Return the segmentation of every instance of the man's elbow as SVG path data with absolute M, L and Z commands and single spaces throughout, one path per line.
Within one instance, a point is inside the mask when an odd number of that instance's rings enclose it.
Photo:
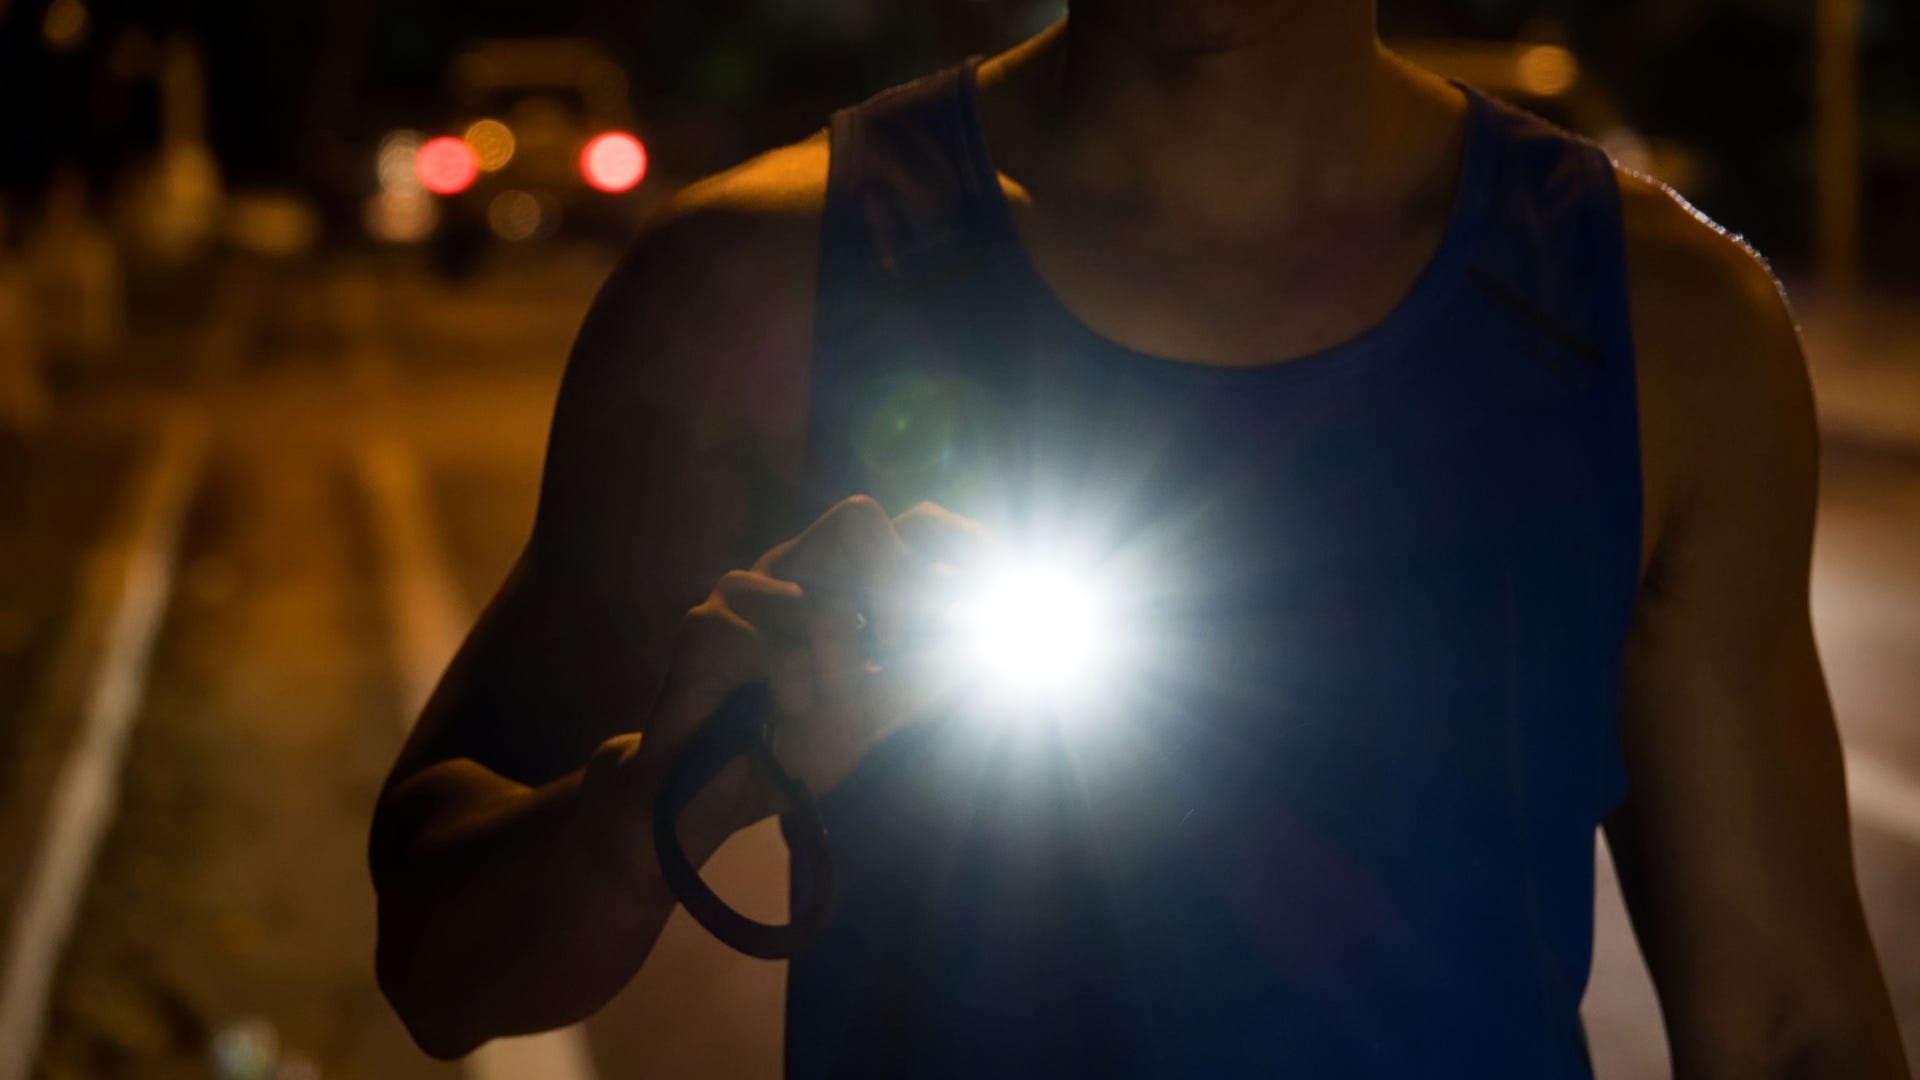
M 1680 1080 L 1719 1080 L 1723 1078 L 1765 1078 L 1769 1080 L 1910 1080 L 1897 1026 L 1884 995 L 1830 989 L 1824 993 L 1802 986 L 1765 1007 L 1728 1008 L 1728 1000 L 1712 1016 L 1694 1016 L 1691 1023 L 1673 1028 L 1674 1074 Z
M 375 814 L 368 850 L 369 869 L 378 902 L 374 961 L 375 977 L 381 992 L 420 1050 L 437 1059 L 450 1060 L 464 1056 L 484 1041 L 461 1023 L 456 1001 L 420 958 L 419 917 L 406 915 L 403 894 L 407 884 L 401 871 L 409 851 L 410 833 L 396 826 L 390 800 L 384 797 Z
M 1852 1008 L 1837 1000 L 1817 1006 L 1810 1006 L 1776 1026 L 1772 1033 L 1768 1069 L 1757 1075 L 1794 1080 L 1910 1080 L 1901 1041 L 1890 1012 L 1872 1007 Z
M 375 974 L 381 991 L 418 1047 L 432 1058 L 449 1061 L 464 1057 L 487 1040 L 472 1017 L 464 1015 L 456 996 L 421 976 L 415 965 L 407 961 L 387 933 L 382 933 L 375 949 Z

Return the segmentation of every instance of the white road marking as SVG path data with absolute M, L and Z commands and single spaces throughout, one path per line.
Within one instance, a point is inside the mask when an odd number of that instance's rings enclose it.
M 100 846 L 117 807 L 122 764 L 129 735 L 142 703 L 152 647 L 170 598 L 176 554 L 187 507 L 198 488 L 205 460 L 206 428 L 200 415 L 182 410 L 164 417 L 155 453 L 133 487 L 128 515 L 114 541 L 115 583 L 104 639 L 77 721 L 79 733 L 50 791 L 44 832 L 28 870 L 6 944 L 0 999 L 0 1080 L 21 1080 L 28 1075 L 42 1035 L 54 977 Z
M 1920 849 L 1920 781 L 1864 753 L 1849 751 L 1846 756 L 1847 787 L 1854 820 L 1894 836 Z
M 370 497 L 381 563 L 382 583 L 403 694 L 403 723 L 417 715 L 464 636 L 469 612 L 451 578 L 427 511 L 427 494 L 417 461 L 403 444 L 387 436 L 372 436 L 362 444 L 358 457 L 359 472 Z M 595 1073 L 582 1029 L 578 1025 L 538 1035 L 492 1040 L 464 1059 L 465 1072 L 473 1080 L 593 1080 Z

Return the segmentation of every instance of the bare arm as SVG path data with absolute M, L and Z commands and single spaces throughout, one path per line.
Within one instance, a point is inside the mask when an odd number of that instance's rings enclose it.
M 1793 324 L 1768 272 L 1751 254 L 1694 219 L 1664 194 L 1630 180 L 1625 193 L 1640 373 L 1651 548 L 1627 658 L 1623 739 L 1630 779 L 1628 799 L 1607 822 L 1607 835 L 1667 1020 L 1675 1074 L 1681 1080 L 1760 1077 L 1888 1080 L 1907 1076 L 1896 1025 L 1856 892 L 1839 743 L 1810 625 L 1807 588 L 1817 482 L 1817 444 L 1809 385 Z
M 557 406 L 537 520 L 528 547 L 443 678 L 396 764 L 376 813 L 369 855 L 380 901 L 378 977 L 423 1049 L 455 1057 L 491 1037 L 554 1027 L 589 1015 L 640 967 L 672 908 L 654 862 L 646 813 L 667 730 L 643 749 L 639 733 L 675 705 L 661 688 L 684 616 L 730 568 L 748 565 L 769 540 L 801 435 L 816 199 L 824 173 L 824 141 L 816 140 L 765 157 L 690 190 L 648 230 L 599 296 L 577 342 Z M 689 852 L 700 859 L 750 818 L 721 799 L 688 813 Z

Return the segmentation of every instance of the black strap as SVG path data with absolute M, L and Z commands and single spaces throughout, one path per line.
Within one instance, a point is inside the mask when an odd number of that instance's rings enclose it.
M 807 787 L 782 769 L 769 746 L 771 695 L 763 682 L 741 688 L 693 737 L 673 764 L 654 809 L 654 840 L 661 871 L 674 896 L 696 921 L 721 941 L 740 952 L 763 959 L 786 959 L 798 954 L 822 936 L 834 899 L 834 873 L 824 822 Z M 795 894 L 789 924 L 766 924 L 742 915 L 720 898 L 702 878 L 680 843 L 677 827 L 680 814 L 729 762 L 745 754 L 775 784 L 789 805 L 783 830 L 789 845 L 793 879 L 805 886 Z

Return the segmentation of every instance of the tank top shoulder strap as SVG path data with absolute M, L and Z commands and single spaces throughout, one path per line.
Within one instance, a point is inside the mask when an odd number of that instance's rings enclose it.
M 1547 336 L 1574 357 L 1597 368 L 1631 364 L 1632 342 L 1628 316 L 1624 240 L 1618 185 L 1610 157 L 1599 146 L 1523 111 L 1489 99 L 1482 101 L 1498 147 L 1497 164 L 1492 176 L 1491 223 L 1467 272 L 1472 285 Z
M 883 497 L 926 487 L 874 469 L 875 461 L 916 457 L 899 445 L 905 435 L 875 428 L 876 417 L 889 417 L 914 431 L 959 429 L 963 419 L 945 413 L 961 385 L 986 393 L 1003 386 L 1021 361 L 1004 346 L 1021 337 L 1007 320 L 1016 319 L 997 271 L 993 232 L 983 226 L 983 176 L 969 155 L 971 59 L 834 113 L 830 126 L 830 158 L 816 288 L 808 452 L 809 487 L 816 507 L 856 490 Z M 941 388 L 939 416 L 922 416 L 902 400 L 930 394 L 929 387 Z
M 881 92 L 862 103 L 836 111 L 830 120 L 830 165 L 821 241 L 822 314 L 829 320 L 858 317 L 861 308 L 986 252 L 976 225 L 982 193 L 964 151 L 967 137 L 964 63 Z

